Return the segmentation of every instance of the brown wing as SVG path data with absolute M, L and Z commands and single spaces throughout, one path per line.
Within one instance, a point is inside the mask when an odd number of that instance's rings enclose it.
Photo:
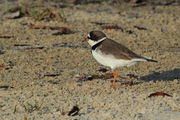
M 123 59 L 128 60 L 135 58 L 144 58 L 142 57 L 139 55 L 138 55 L 130 50 L 126 47 L 122 45 L 121 44 L 114 41 L 110 39 L 106 39 L 108 40 L 103 41 L 101 45 L 100 45 L 98 49 L 102 50 L 103 52 L 103 53 L 107 54 L 111 54 L 115 56 L 115 58 L 119 59 Z

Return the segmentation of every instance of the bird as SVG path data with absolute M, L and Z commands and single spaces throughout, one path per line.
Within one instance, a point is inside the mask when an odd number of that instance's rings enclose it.
M 117 73 L 116 68 L 127 66 L 128 67 L 133 65 L 139 62 L 147 61 L 148 62 L 159 62 L 157 61 L 152 59 L 144 56 L 139 55 L 129 49 L 125 46 L 107 37 L 106 34 L 101 31 L 95 30 L 88 33 L 87 37 L 85 37 L 84 41 L 87 41 L 91 47 L 91 52 L 93 56 L 96 60 L 99 63 L 105 66 L 110 67 L 113 73 L 113 79 L 111 87 L 114 88 L 116 88 L 116 80 L 118 76 L 118 71 Z

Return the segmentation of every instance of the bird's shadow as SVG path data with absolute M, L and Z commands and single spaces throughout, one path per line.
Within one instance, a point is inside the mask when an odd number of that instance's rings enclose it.
M 155 72 L 151 74 L 144 76 L 140 77 L 141 80 L 146 81 L 172 81 L 176 79 L 180 79 L 180 69 L 178 68 L 175 69 L 161 72 Z

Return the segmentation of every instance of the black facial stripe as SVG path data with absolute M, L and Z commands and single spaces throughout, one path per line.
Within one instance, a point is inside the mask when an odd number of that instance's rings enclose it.
M 91 50 L 95 50 L 97 47 L 101 45 L 101 44 L 104 40 L 96 44 L 91 47 Z

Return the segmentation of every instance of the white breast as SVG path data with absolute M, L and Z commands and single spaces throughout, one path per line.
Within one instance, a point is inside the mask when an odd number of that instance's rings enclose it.
M 92 53 L 93 57 L 101 64 L 105 66 L 107 66 L 111 68 L 112 70 L 118 67 L 129 66 L 133 65 L 137 62 L 136 61 L 130 60 L 126 61 L 128 60 L 124 60 L 116 59 L 114 56 L 110 55 L 103 54 L 101 51 L 97 50 L 93 50 Z

